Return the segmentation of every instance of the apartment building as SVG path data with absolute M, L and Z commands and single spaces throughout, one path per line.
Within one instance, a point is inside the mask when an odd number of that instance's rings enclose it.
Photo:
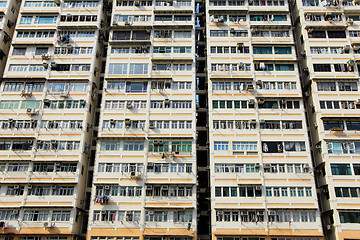
M 0 77 L 2 76 L 3 72 L 5 66 L 10 45 L 13 34 L 18 13 L 20 5 L 20 2 L 15 0 L 3 0 L 5 1 L 0 1 L 0 39 L 3 41 L 0 41 Z
M 0 234 L 2 239 L 45 240 L 85 239 L 82 223 L 88 219 L 85 210 L 85 191 L 88 168 L 88 161 L 91 145 L 94 104 L 99 76 L 100 58 L 100 44 L 98 40 L 103 23 L 102 1 L 30 1 L 24 0 L 21 4 L 14 37 L 8 40 L 11 44 L 0 90 L 0 129 L 1 174 Z M 8 1 L 7 9 L 11 7 L 12 2 Z
M 360 210 L 358 202 L 360 185 L 359 173 L 359 137 L 358 132 L 359 128 L 359 67 L 358 62 L 360 46 L 358 24 L 360 12 L 359 3 L 355 1 L 307 1 L 297 1 L 293 8 L 295 22 L 297 29 L 296 33 L 303 76 L 304 95 L 307 100 L 307 107 L 312 136 L 313 152 L 316 167 L 315 171 L 318 183 L 324 230 L 327 239 L 358 239 Z
M 288 1 L 277 0 L 261 1 L 228 0 L 224 1 L 206 0 L 207 65 L 208 77 L 210 176 L 211 194 L 211 216 L 212 240 L 232 239 L 272 240 L 285 239 L 323 239 L 323 234 L 318 206 L 312 163 L 305 119 L 305 110 L 303 101 L 294 39 Z
M 197 238 L 196 166 L 195 57 L 194 1 L 189 0 L 171 1 L 138 1 L 118 0 L 109 3 L 112 7 L 108 41 L 107 45 L 106 64 L 100 108 L 98 134 L 88 229 L 88 240 L 165 240 L 188 240 Z

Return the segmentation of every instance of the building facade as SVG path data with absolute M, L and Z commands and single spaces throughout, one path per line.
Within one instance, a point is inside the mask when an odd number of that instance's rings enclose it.
M 85 201 L 86 181 L 91 144 L 93 117 L 99 73 L 101 48 L 98 39 L 103 23 L 102 1 L 64 1 L 22 1 L 10 50 L 1 85 L 0 101 L 1 117 L 1 191 L 1 237 L 7 239 L 39 240 L 48 239 L 84 239 L 83 223 L 87 221 Z
M 14 32 L 16 22 L 19 10 L 20 4 L 20 2 L 15 0 L 11 1 L 7 1 L 5 0 L 0 2 L 0 39 L 2 40 L 0 43 L 0 76 L 2 76 L 6 62 L 11 42 L 12 37 Z
M 218 1 L 208 0 L 206 4 L 206 21 L 209 118 L 211 207 L 212 239 L 323 239 L 323 234 L 319 210 L 305 117 L 305 112 L 297 63 L 297 58 L 288 1 Z
M 110 23 L 106 63 L 100 109 L 97 146 L 88 229 L 88 239 L 129 240 L 163 240 L 196 239 L 197 226 L 196 197 L 196 160 L 195 63 L 194 1 L 183 0 L 179 1 L 111 1 L 112 10 L 109 14 Z
M 358 63 L 360 44 L 358 36 L 359 3 L 351 1 L 329 1 L 325 2 L 315 1 L 297 1 L 293 8 L 294 19 L 296 26 L 298 47 L 303 76 L 304 90 L 304 95 L 306 99 L 313 146 L 313 154 L 315 162 L 321 209 L 325 234 L 328 239 L 358 239 L 360 213 L 358 201 L 359 197 L 359 141 L 359 125 L 358 112 L 360 107 L 359 102 L 359 67 Z
M 0 72 L 2 79 L 0 90 L 0 240 L 179 240 L 205 239 L 220 240 L 290 240 L 357 239 L 360 212 L 358 203 L 360 166 L 358 155 L 359 105 L 357 57 L 360 52 L 358 22 L 360 13 L 359 4 L 354 1 L 298 1 L 208 0 L 204 1 L 182 0 L 105 1 L 85 0 L 73 1 L 9 0 L 0 2 L 1 15 Z

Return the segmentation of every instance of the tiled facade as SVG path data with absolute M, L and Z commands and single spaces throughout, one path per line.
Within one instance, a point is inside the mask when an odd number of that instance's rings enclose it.
M 212 0 L 94 1 L 90 0 L 70 1 L 9 0 L 0 2 L 0 73 L 2 80 L 0 87 L 0 240 L 66 240 L 77 239 L 98 240 L 289 240 L 358 239 L 360 186 L 359 139 L 358 55 L 360 50 L 358 23 L 360 14 L 359 3 L 354 1 L 294 1 Z

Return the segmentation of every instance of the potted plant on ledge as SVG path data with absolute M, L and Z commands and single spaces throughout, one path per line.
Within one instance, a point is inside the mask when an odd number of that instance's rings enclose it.
M 334 127 L 330 130 L 332 131 L 341 132 L 343 131 L 343 128 L 339 127 Z

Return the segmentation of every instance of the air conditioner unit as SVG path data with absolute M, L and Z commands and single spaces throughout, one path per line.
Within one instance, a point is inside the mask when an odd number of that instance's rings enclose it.
M 248 211 L 246 210 L 242 210 L 241 213 L 241 215 L 245 216 L 243 215 L 248 215 Z
M 32 185 L 28 185 L 27 189 L 28 187 L 28 190 L 30 190 L 32 189 Z
M 38 140 L 36 141 L 37 145 L 40 145 L 44 142 L 42 140 Z
M 251 92 L 255 91 L 254 90 L 254 86 L 252 84 L 248 84 L 246 87 L 246 91 Z
M 135 171 L 131 171 L 130 174 L 131 178 L 137 177 L 136 172 Z
M 126 126 L 130 126 L 131 124 L 131 120 L 128 118 L 125 119 L 125 124 Z
M 240 68 L 243 68 L 245 64 L 242 62 L 240 62 L 239 65 Z
M 16 185 L 15 184 L 14 189 L 19 189 L 20 187 L 20 185 Z
M 109 122 L 111 125 L 115 125 L 115 119 L 110 119 Z
M 152 162 L 148 162 L 147 166 L 149 167 L 150 166 L 154 166 L 154 163 Z
M 154 129 L 155 127 L 155 125 L 154 124 L 150 124 L 149 127 L 149 129 Z
M 251 123 L 253 124 L 256 123 L 256 119 L 251 119 L 250 122 Z
M 306 56 L 306 51 L 303 51 L 300 53 L 301 57 L 305 58 Z
M 218 216 L 219 215 L 223 215 L 225 213 L 222 211 L 217 211 Z
M 19 214 L 19 210 L 13 210 L 11 214 L 14 215 L 18 215 Z
M 32 92 L 24 90 L 21 92 L 21 96 L 24 97 L 31 97 L 32 96 Z
M 61 92 L 60 95 L 61 98 L 67 98 L 69 96 L 68 92 Z
M 59 6 L 60 6 L 61 1 L 59 0 L 54 0 L 54 3 Z
M 353 49 L 356 51 L 360 50 L 360 45 L 355 45 L 354 44 Z
M 267 163 L 265 164 L 264 165 L 264 169 L 270 169 L 271 167 L 271 165 Z
M 326 226 L 326 230 L 328 230 L 329 231 L 333 229 L 333 224 L 327 224 Z
M 52 185 L 51 188 L 52 189 L 56 189 L 58 187 L 56 185 Z
M 85 106 L 86 102 L 84 99 L 80 99 L 80 103 L 79 101 L 80 105 Z
M 313 28 L 308 28 L 308 33 L 312 33 L 313 32 Z
M 49 141 L 51 142 L 50 143 L 52 144 L 56 144 L 57 142 L 57 140 L 53 139 Z
M 118 24 L 118 22 L 117 21 L 113 21 L 113 26 L 117 26 Z
M 140 7 L 140 1 L 134 1 L 134 5 L 138 7 Z
M 51 222 L 44 222 L 43 226 L 46 227 L 50 228 L 54 226 L 53 225 Z
M 158 143 L 159 146 L 163 146 L 164 144 L 163 140 L 159 140 Z
M 110 186 L 109 185 L 105 185 L 107 186 L 104 186 L 105 191 L 106 190 L 110 190 Z
M 36 113 L 34 108 L 27 108 L 26 111 L 26 113 L 32 115 Z
M 164 104 L 168 106 L 169 104 L 170 106 L 170 100 L 169 99 L 165 99 L 164 102 Z
M 260 164 L 259 163 L 255 163 L 254 167 L 256 168 L 260 168 Z
M 147 185 L 145 189 L 148 190 L 152 190 L 153 188 L 153 186 L 149 185 Z
M 255 186 L 255 190 L 261 190 L 263 188 L 260 186 Z
M 169 186 L 167 185 L 163 185 L 162 187 L 161 185 L 161 190 L 168 190 L 169 188 Z
M 252 34 L 258 33 L 256 32 L 258 31 L 257 28 L 252 28 L 251 31 Z
M 260 85 L 261 87 L 262 83 L 262 80 L 257 80 L 256 83 L 256 85 Z
M 263 124 L 266 122 L 265 119 L 260 119 L 260 123 Z
M 43 61 L 44 60 L 50 60 L 51 59 L 51 55 L 44 53 L 41 55 Z
M 55 162 L 55 167 L 60 167 L 61 166 L 61 162 Z
M 315 147 L 317 149 L 321 149 L 321 147 L 322 149 L 321 144 L 316 144 Z
M 149 216 L 150 215 L 154 215 L 154 211 L 150 210 L 152 211 L 148 211 Z
M 310 167 L 310 165 L 308 164 L 304 164 L 303 167 L 305 169 L 309 169 Z
M 128 102 L 126 105 L 127 110 L 128 109 L 132 109 L 133 107 L 131 102 Z
M 231 28 L 230 31 L 230 33 L 235 33 L 235 29 L 233 28 Z
M 257 104 L 264 104 L 265 100 L 264 98 L 259 98 L 257 102 L 259 103 Z
M 343 48 L 344 51 L 349 51 L 350 49 L 350 45 L 345 45 Z
M 255 104 L 255 100 L 254 99 L 250 99 L 249 98 L 248 103 L 251 105 Z
M 153 143 L 154 146 L 158 146 L 159 145 L 159 141 L 158 140 L 154 140 Z

